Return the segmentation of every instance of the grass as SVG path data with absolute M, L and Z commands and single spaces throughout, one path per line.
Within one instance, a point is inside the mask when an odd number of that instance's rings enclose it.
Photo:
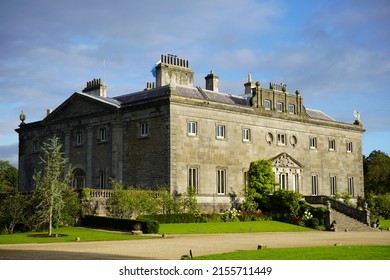
M 238 233 L 261 232 L 290 232 L 309 231 L 313 231 L 313 229 L 285 223 L 274 221 L 260 221 L 255 222 L 233 222 L 205 223 L 198 223 L 176 224 L 160 224 L 159 234 L 206 234 L 229 233 Z
M 196 257 L 194 258 L 198 260 L 390 260 L 390 246 L 334 246 L 330 247 L 313 247 L 291 248 L 273 248 L 251 251 L 240 251 L 228 253 Z
M 9 244 L 32 243 L 46 243 L 69 242 L 74 242 L 78 236 L 81 242 L 96 241 L 128 240 L 149 238 L 151 237 L 133 235 L 126 233 L 113 232 L 98 230 L 76 227 L 65 227 L 63 228 L 55 229 L 52 235 L 59 234 L 58 238 L 52 237 L 34 237 L 31 235 L 42 234 L 46 234 L 48 233 L 38 232 L 17 233 L 10 235 L 0 235 L 0 244 Z M 62 234 L 67 236 L 60 236 Z
M 382 218 L 380 220 L 380 228 L 387 229 L 389 226 L 390 228 L 390 219 L 386 220 Z

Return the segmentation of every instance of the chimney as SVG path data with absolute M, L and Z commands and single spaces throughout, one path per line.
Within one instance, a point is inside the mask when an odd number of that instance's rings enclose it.
M 88 82 L 87 81 L 87 86 L 84 88 L 82 92 L 97 96 L 106 97 L 106 85 L 103 83 L 102 83 L 101 79 L 94 79 Z
M 156 87 L 159 87 L 163 86 L 168 85 L 174 86 L 179 85 L 190 87 L 194 87 L 194 73 L 189 67 L 189 60 L 179 58 L 175 55 L 169 54 L 167 55 L 162 55 L 159 63 L 155 66 L 156 74 Z
M 256 86 L 254 82 L 252 82 L 251 74 L 248 74 L 248 82 L 244 84 L 245 90 L 245 94 L 252 94 L 253 89 L 257 87 Z
M 210 70 L 210 74 L 209 74 L 205 77 L 206 83 L 206 90 L 214 91 L 217 92 L 219 91 L 218 86 L 219 76 L 218 76 L 211 71 Z

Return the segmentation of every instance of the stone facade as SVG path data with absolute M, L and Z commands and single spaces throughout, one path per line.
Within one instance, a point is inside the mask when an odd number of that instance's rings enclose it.
M 64 152 L 75 169 L 74 187 L 109 188 L 109 178 L 121 179 L 125 185 L 134 185 L 151 188 L 168 185 L 172 191 L 183 193 L 190 185 L 198 190 L 198 202 L 203 209 L 218 211 L 229 206 L 229 193 L 241 194 L 246 184 L 247 172 L 251 162 L 260 159 L 272 159 L 277 186 L 307 195 L 331 195 L 337 193 L 348 192 L 354 197 L 363 196 L 362 138 L 364 130 L 358 118 L 351 124 L 337 122 L 320 111 L 304 108 L 302 95 L 297 91 L 293 94 L 288 93 L 286 84 L 270 84 L 269 88 L 262 88 L 259 82 L 253 83 L 250 76 L 244 86 L 244 95 L 230 95 L 218 92 L 218 76 L 212 72 L 205 77 L 206 83 L 205 89 L 193 86 L 193 74 L 188 61 L 171 55 L 163 55 L 160 62 L 156 67 L 156 82 L 148 83 L 146 90 L 112 98 L 106 97 L 106 88 L 99 79 L 88 82 L 82 93 L 75 93 L 41 121 L 33 123 L 24 123 L 24 118 L 17 131 L 19 135 L 19 148 L 20 190 L 29 192 L 32 188 L 32 174 L 39 166 L 39 145 L 54 133 L 59 136 L 64 146 Z

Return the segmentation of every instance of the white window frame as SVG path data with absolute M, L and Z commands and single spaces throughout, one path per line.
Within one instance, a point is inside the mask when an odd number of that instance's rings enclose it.
M 299 192 L 299 185 L 300 175 L 298 173 L 294 173 L 296 174 L 293 174 L 293 180 L 292 191 Z
M 346 152 L 348 153 L 352 153 L 353 151 L 353 142 L 347 142 L 346 145 Z
M 243 172 L 243 181 L 244 191 L 246 192 L 248 190 L 249 182 L 249 171 L 248 169 L 244 169 Z
M 81 131 L 77 131 L 75 136 L 76 140 L 76 145 L 82 145 L 83 141 L 82 137 L 82 133 Z
M 106 142 L 107 140 L 107 128 L 105 127 L 101 127 L 103 128 L 99 128 L 99 141 L 102 142 Z
M 216 138 L 219 139 L 226 139 L 226 126 L 224 125 L 218 124 L 216 127 Z
M 188 187 L 191 188 L 195 189 L 196 194 L 200 193 L 199 192 L 199 169 L 200 168 L 191 166 L 189 167 L 188 168 Z
M 289 104 L 289 108 L 288 109 L 290 114 L 295 114 L 296 113 L 295 104 Z
M 279 176 L 279 184 L 281 189 L 287 190 L 288 188 L 288 174 L 286 173 L 280 173 Z
M 140 124 L 140 137 L 147 137 L 149 133 L 149 126 L 147 122 L 143 122 L 141 123 Z
M 277 133 L 277 144 L 282 146 L 286 146 L 287 144 L 287 137 L 286 133 Z
M 188 121 L 187 126 L 187 135 L 190 136 L 196 136 L 197 134 L 197 122 L 195 121 Z
M 319 178 L 318 174 L 312 174 L 311 177 L 312 194 L 313 196 L 317 196 L 319 191 Z
M 317 141 L 317 137 L 313 136 L 311 136 L 310 139 L 310 149 L 317 149 L 317 145 L 318 145 Z
M 271 110 L 271 103 L 272 105 L 271 100 L 267 99 L 265 99 L 263 103 L 264 105 L 265 110 Z
M 349 175 L 347 179 L 348 183 L 348 193 L 353 197 L 355 197 L 354 180 L 354 177 L 350 176 Z
M 242 133 L 242 138 L 243 142 L 251 142 L 251 129 L 249 128 L 243 128 Z
M 224 168 L 218 168 L 216 174 L 217 172 L 216 184 L 217 190 L 216 190 L 218 195 L 226 195 L 227 183 L 227 170 Z
M 336 149 L 336 143 L 335 139 L 330 139 L 329 142 L 329 151 L 335 151 Z
M 277 111 L 280 112 L 284 112 L 284 103 L 282 102 L 277 102 L 276 106 L 277 104 Z
M 330 195 L 335 195 L 337 192 L 337 176 L 335 175 L 330 175 Z

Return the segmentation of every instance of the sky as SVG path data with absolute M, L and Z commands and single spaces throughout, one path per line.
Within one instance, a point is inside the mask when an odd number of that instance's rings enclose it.
M 55 109 L 73 93 L 82 91 L 87 81 L 101 77 L 107 85 L 107 96 L 112 97 L 141 90 L 154 79 L 150 71 L 162 54 L 174 54 L 189 60 L 190 66 L 195 73 L 195 85 L 205 87 L 204 78 L 211 70 L 219 76 L 219 91 L 239 95 L 244 93 L 244 85 L 249 74 L 265 88 L 270 82 L 285 83 L 289 92 L 300 91 L 306 107 L 323 111 L 338 121 L 354 123 L 354 110 L 359 111 L 365 131 L 363 138 L 363 154 L 367 156 L 374 150 L 380 150 L 390 155 L 390 11 L 390 1 L 386 0 L 344 0 L 295 1 L 281 0 L 199 0 L 195 1 L 173 0 L 146 0 L 140 1 L 118 0 L 105 1 L 79 0 L 56 1 L 52 0 L 0 0 L 0 160 L 6 160 L 17 166 L 18 134 L 14 131 L 20 125 L 19 114 L 24 111 L 27 123 L 43 119 L 48 108 Z

